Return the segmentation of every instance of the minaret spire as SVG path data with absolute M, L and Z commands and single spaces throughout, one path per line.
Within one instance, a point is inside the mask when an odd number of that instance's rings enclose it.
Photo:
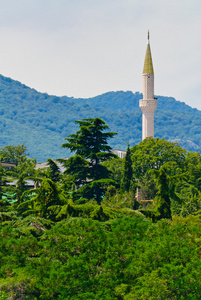
M 148 32 L 148 40 L 145 58 L 143 72 L 143 100 L 140 100 L 140 104 L 139 105 L 141 109 L 143 114 L 142 119 L 142 139 L 146 139 L 145 138 L 150 136 L 154 137 L 154 112 L 157 106 L 157 100 L 154 99 L 154 73 L 152 60 L 150 44 L 149 40 L 150 36 L 149 31 Z
M 150 35 L 149 34 L 149 30 L 148 32 L 148 40 L 146 52 L 145 59 L 144 63 L 143 74 L 150 74 L 154 73 L 152 60 L 151 51 L 149 39 Z

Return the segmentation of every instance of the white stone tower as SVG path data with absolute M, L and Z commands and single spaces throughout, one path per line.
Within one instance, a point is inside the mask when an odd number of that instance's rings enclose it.
M 148 34 L 148 40 L 145 58 L 144 64 L 143 75 L 143 100 L 139 100 L 139 107 L 141 108 L 142 112 L 142 140 L 143 140 L 147 137 L 154 137 L 154 112 L 157 107 L 157 101 L 154 97 L 154 74 L 152 61 L 150 45 L 149 40 L 149 31 Z

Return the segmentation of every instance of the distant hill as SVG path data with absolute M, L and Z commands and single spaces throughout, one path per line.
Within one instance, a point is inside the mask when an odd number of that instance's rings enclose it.
M 109 92 L 89 99 L 74 98 L 65 96 L 61 97 L 51 96 L 45 93 L 41 93 L 24 85 L 19 82 L 0 75 L 0 146 L 10 145 L 11 144 L 15 145 L 25 143 L 32 158 L 37 158 L 38 161 L 45 161 L 49 157 L 53 158 L 66 157 L 70 155 L 68 151 L 60 148 L 66 136 L 76 131 L 78 127 L 73 121 L 85 118 L 92 118 L 99 117 L 106 121 L 112 131 L 120 133 L 112 139 L 110 144 L 113 148 L 126 149 L 127 140 L 129 140 L 131 146 L 141 141 L 141 128 L 142 116 L 139 106 L 139 101 L 142 97 L 141 93 L 128 91 Z M 175 140 L 190 150 L 200 151 L 201 147 L 201 111 L 191 107 L 170 97 L 158 96 L 158 107 L 155 114 L 155 136 L 166 138 L 168 140 Z

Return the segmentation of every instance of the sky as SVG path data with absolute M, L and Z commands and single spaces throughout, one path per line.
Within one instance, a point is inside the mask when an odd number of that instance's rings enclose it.
M 170 96 L 191 106 L 201 110 L 201 0 L 195 0 L 59 0 L 0 0 L 0 74 L 19 81 L 40 92 L 45 92 L 51 95 L 87 98 L 111 91 L 122 91 L 142 92 L 142 73 L 147 41 L 147 31 L 150 30 L 150 41 L 155 77 L 155 95 Z

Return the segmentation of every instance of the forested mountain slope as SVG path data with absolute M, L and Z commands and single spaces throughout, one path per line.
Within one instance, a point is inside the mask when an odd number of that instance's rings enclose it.
M 66 150 L 60 148 L 66 136 L 74 132 L 77 128 L 73 121 L 85 118 L 94 118 L 99 117 L 106 121 L 112 131 L 120 133 L 115 136 L 110 144 L 113 148 L 126 149 L 126 143 L 128 139 L 131 146 L 141 141 L 141 112 L 139 108 L 139 100 L 143 96 L 137 92 L 134 94 L 129 91 L 110 92 L 88 99 L 79 99 L 71 98 L 66 96 L 62 97 L 50 96 L 45 93 L 40 93 L 18 82 L 0 75 L 0 146 L 10 145 L 11 144 L 15 145 L 25 143 L 32 158 L 37 158 L 38 161 L 44 161 L 49 157 L 54 158 L 70 156 Z M 158 107 L 155 114 L 155 136 L 163 137 L 169 140 L 176 140 L 189 150 L 200 150 L 201 146 L 201 111 L 194 109 L 182 102 L 177 101 L 171 97 L 166 97 L 158 96 Z

